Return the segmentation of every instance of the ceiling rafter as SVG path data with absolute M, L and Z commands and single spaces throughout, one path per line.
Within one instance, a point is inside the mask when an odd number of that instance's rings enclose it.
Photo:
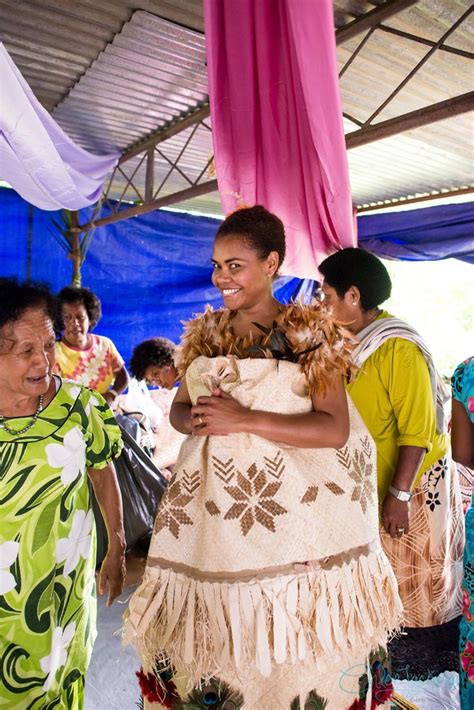
M 413 41 L 417 43 L 432 47 L 436 45 L 435 41 L 404 31 L 382 24 L 380 24 L 377 29 L 389 34 Z M 474 59 L 474 53 L 454 46 L 447 45 L 443 43 L 438 48 L 439 50 L 470 59 Z
M 407 113 L 388 120 L 379 122 L 374 125 L 367 125 L 358 130 L 345 134 L 346 148 L 351 149 L 410 130 L 474 110 L 474 90 L 459 96 L 442 101 Z
M 336 44 L 339 45 L 344 43 L 365 30 L 369 29 L 379 24 L 393 15 L 397 14 L 415 4 L 419 0 L 388 0 L 382 5 L 378 6 L 344 26 L 336 31 Z
M 474 11 L 474 7 L 470 6 L 451 26 L 420 60 L 404 79 L 400 82 L 385 100 L 378 107 L 364 123 L 364 126 L 368 126 L 400 92 L 406 85 L 419 71 L 444 42 L 446 38 L 450 36 L 469 16 Z
M 123 154 L 120 158 L 101 200 L 103 204 L 108 204 L 112 214 L 102 218 L 97 214 L 87 223 L 76 227 L 74 231 L 88 233 L 91 229 L 126 219 L 186 200 L 218 190 L 216 179 L 201 182 L 213 159 L 209 159 L 197 177 L 192 177 L 179 164 L 184 154 L 200 127 L 209 131 L 210 127 L 205 121 L 210 115 L 209 105 L 205 105 L 183 118 L 170 124 Z M 162 151 L 157 146 L 189 128 L 190 132 L 180 149 L 176 158 L 172 160 Z M 159 196 L 173 172 L 177 172 L 189 183 L 190 187 L 170 194 Z M 157 154 L 170 166 L 156 191 L 154 186 L 155 174 L 155 159 Z M 126 181 L 117 203 L 111 204 L 109 196 L 114 180 L 114 175 L 120 173 Z M 132 188 L 137 194 L 141 204 L 132 207 L 128 205 L 121 209 L 128 186 Z M 145 185 L 143 198 L 133 180 L 145 161 Z M 134 158 L 139 158 L 138 164 L 132 166 L 132 173 L 128 176 L 126 163 Z
M 385 209 L 389 207 L 414 204 L 427 201 L 450 197 L 455 197 L 463 195 L 474 194 L 474 186 L 466 186 L 468 187 L 450 190 L 444 190 L 433 192 L 433 193 L 382 201 L 371 204 L 365 204 L 357 208 L 357 214 Z

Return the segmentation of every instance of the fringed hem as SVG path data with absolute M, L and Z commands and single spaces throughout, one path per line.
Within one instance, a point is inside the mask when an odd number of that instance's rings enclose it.
M 169 569 L 148 568 L 143 582 L 132 598 L 125 627 L 124 642 L 133 644 L 141 655 L 145 671 L 152 671 L 158 654 L 163 653 L 177 670 L 187 676 L 190 685 L 197 685 L 205 679 L 215 677 L 241 678 L 245 691 L 245 677 L 250 668 L 267 679 L 281 665 L 312 667 L 323 677 L 334 664 L 334 659 L 368 658 L 370 651 L 387 643 L 387 638 L 399 628 L 402 611 L 395 578 L 384 553 L 379 549 L 337 568 L 294 574 L 249 582 L 221 583 L 201 582 Z M 312 675 L 312 688 L 317 687 L 317 679 Z

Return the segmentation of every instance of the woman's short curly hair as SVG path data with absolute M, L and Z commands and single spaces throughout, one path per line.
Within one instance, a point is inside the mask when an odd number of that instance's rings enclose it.
M 279 257 L 279 268 L 284 261 L 286 250 L 284 225 L 280 219 L 260 204 L 253 207 L 238 209 L 227 217 L 216 232 L 216 239 L 230 235 L 240 235 L 244 237 L 249 247 L 257 251 L 263 261 L 273 251 L 277 252 Z
M 46 315 L 54 322 L 56 307 L 56 300 L 48 285 L 44 283 L 28 280 L 21 282 L 16 277 L 0 277 L 0 328 L 10 322 L 14 322 L 20 319 L 26 310 L 32 308 L 43 309 Z
M 318 267 L 326 282 L 330 287 L 334 288 L 341 299 L 352 285 L 359 289 L 361 300 L 361 306 L 364 311 L 370 310 L 378 306 L 390 297 L 392 284 L 387 270 L 383 263 L 373 254 L 361 248 L 346 248 L 335 253 L 325 259 Z
M 147 369 L 151 366 L 163 367 L 167 365 L 173 365 L 176 346 L 171 340 L 161 337 L 156 337 L 142 342 L 134 348 L 130 364 L 130 373 L 138 380 L 143 380 Z
M 58 324 L 60 329 L 63 330 L 64 326 L 62 319 L 62 306 L 67 303 L 68 304 L 78 303 L 83 305 L 89 318 L 91 331 L 96 326 L 100 319 L 102 314 L 101 307 L 101 303 L 98 297 L 89 289 L 81 287 L 67 286 L 60 291 L 57 296 L 59 309 L 58 316 Z

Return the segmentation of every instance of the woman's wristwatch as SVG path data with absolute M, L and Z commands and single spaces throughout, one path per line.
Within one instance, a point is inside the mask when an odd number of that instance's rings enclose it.
M 410 501 L 412 497 L 412 493 L 408 491 L 404 491 L 397 489 L 394 487 L 390 485 L 388 491 L 389 489 L 390 494 L 392 495 L 399 500 L 403 502 L 408 502 Z
M 114 397 L 114 398 L 118 397 L 118 392 L 114 389 L 111 388 L 107 391 L 110 392 Z

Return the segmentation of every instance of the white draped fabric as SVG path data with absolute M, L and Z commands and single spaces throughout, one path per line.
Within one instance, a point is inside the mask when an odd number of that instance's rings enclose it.
M 73 142 L 38 101 L 27 83 L 15 65 L 2 43 L 0 43 L 0 179 L 5 181 L 30 203 L 44 210 L 56 210 L 62 208 L 75 210 L 91 205 L 99 199 L 107 175 L 116 164 L 119 154 L 98 156 L 91 154 Z

